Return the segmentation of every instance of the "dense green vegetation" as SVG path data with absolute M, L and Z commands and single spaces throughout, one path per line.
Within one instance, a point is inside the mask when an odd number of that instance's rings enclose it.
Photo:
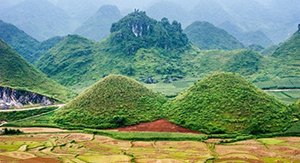
M 61 41 L 63 37 L 54 37 L 49 39 L 42 42 L 39 42 L 27 34 L 23 31 L 19 29 L 15 26 L 11 24 L 6 23 L 0 20 L 0 38 L 8 44 L 15 50 L 27 61 L 31 63 L 35 62 L 40 56 L 41 54 L 45 52 L 51 48 L 57 43 Z
M 0 120 L 3 121 L 8 121 L 8 122 L 20 120 L 34 116 L 42 114 L 53 111 L 57 109 L 57 107 L 47 107 L 43 108 L 34 110 L 16 111 L 6 112 L 1 112 L 0 115 Z
M 291 108 L 293 109 L 293 113 L 295 117 L 297 117 L 300 121 L 300 100 L 298 100 L 298 101 L 293 104 L 292 104 Z
M 292 37 L 281 45 L 280 46 L 271 56 L 278 60 L 275 64 L 280 64 L 280 68 L 278 65 L 275 65 L 275 71 L 280 78 L 297 78 L 299 81 L 300 73 L 299 69 L 300 63 L 300 33 L 298 30 Z
M 153 47 L 165 49 L 174 49 L 185 48 L 189 44 L 187 36 L 182 31 L 181 24 L 176 21 L 170 23 L 168 19 L 164 17 L 161 21 L 157 21 L 147 16 L 145 12 L 135 10 L 134 12 L 126 16 L 116 23 L 112 24 L 111 31 L 111 35 L 109 39 L 112 51 L 122 52 L 128 55 L 132 55 L 136 53 L 139 49 L 144 48 L 153 48 Z
M 161 82 L 168 83 L 184 79 L 193 78 L 198 78 L 213 71 L 229 71 L 238 72 L 244 75 L 250 76 L 256 74 L 264 65 L 264 58 L 257 53 L 252 51 L 243 50 L 227 51 L 201 51 L 195 47 L 190 47 L 184 50 L 169 50 L 157 48 L 140 49 L 133 55 L 128 56 L 120 52 L 114 53 L 110 51 L 112 47 L 108 40 L 98 43 L 90 41 L 79 36 L 69 35 L 44 54 L 35 64 L 45 73 L 62 84 L 67 86 L 71 86 L 76 89 L 81 88 L 85 88 L 108 74 L 120 74 L 129 76 L 145 83 L 154 83 Z
M 32 92 L 40 94 L 64 102 L 71 98 L 73 95 L 71 91 L 48 78 L 45 75 L 29 64 L 20 56 L 13 50 L 4 42 L 1 39 L 0 42 L 0 86 L 23 90 Z
M 283 131 L 289 127 L 292 121 L 292 110 L 275 99 L 260 90 L 238 75 L 230 73 L 218 73 L 207 77 L 204 79 L 198 82 L 187 91 L 180 95 L 173 101 L 165 107 L 168 116 L 173 122 L 194 130 L 199 130 L 208 133 L 233 133 L 237 132 L 249 134 L 257 134 L 273 132 Z
M 208 23 L 210 22 L 202 22 L 198 21 L 193 23 L 184 30 L 184 33 L 186 33 L 190 41 L 194 43 L 195 45 L 201 49 L 216 49 L 227 50 L 240 49 L 244 48 L 243 44 L 236 39 L 236 38 L 229 34 L 224 30 L 214 26 L 215 25 Z
M 92 52 L 93 53 L 94 42 L 79 36 L 74 35 L 67 36 L 55 46 L 41 56 L 36 62 L 36 66 L 41 70 L 50 76 L 54 79 L 65 85 L 71 85 L 80 82 L 77 80 L 83 79 L 84 74 L 88 71 L 92 69 L 91 64 L 90 64 L 93 60 Z
M 216 71 L 222 71 L 238 73 L 245 77 L 259 87 L 266 89 L 300 88 L 299 72 L 297 55 L 286 61 L 284 57 L 269 56 L 275 48 L 268 49 L 263 53 L 268 55 L 262 56 L 259 52 L 255 52 L 251 50 L 234 50 L 230 51 L 216 50 L 200 50 L 194 46 L 187 46 L 180 48 L 164 48 L 158 44 L 164 44 L 164 35 L 156 35 L 156 31 L 140 31 L 136 28 L 137 31 L 123 27 L 127 23 L 132 23 L 138 26 L 148 25 L 159 26 L 168 20 L 157 21 L 148 17 L 144 12 L 137 11 L 125 17 L 113 25 L 112 29 L 113 33 L 106 39 L 99 43 L 91 41 L 79 36 L 69 35 L 62 39 L 40 57 L 36 64 L 42 71 L 61 84 L 70 87 L 78 92 L 80 92 L 100 79 L 110 74 L 122 74 L 148 84 L 155 84 L 159 86 L 168 86 L 165 88 L 176 88 L 171 91 L 173 96 L 190 85 L 188 84 L 176 84 L 201 78 L 210 73 Z M 297 34 L 287 42 L 283 44 L 277 49 L 275 53 L 285 53 L 283 49 L 296 49 L 294 54 L 298 54 L 297 47 Z M 287 96 L 283 98 L 282 93 L 272 93 L 272 94 L 281 96 L 283 100 L 289 103 L 294 102 L 297 97 L 296 92 L 286 93 L 283 91 Z M 181 40 L 185 40 L 185 36 L 177 32 L 170 30 L 172 36 L 178 36 Z M 138 35 L 134 35 L 140 32 L 144 33 L 142 38 Z M 157 44 L 153 45 L 151 41 L 158 39 Z M 133 50 L 130 56 L 127 50 L 128 48 Z M 257 47 L 252 47 L 254 50 L 258 51 Z M 122 37 L 117 37 L 118 32 Z M 114 39 L 120 39 L 118 42 Z M 154 85 L 149 88 L 157 86 Z
M 149 90 L 134 80 L 121 76 L 108 76 L 100 81 L 80 95 L 60 110 L 54 115 L 54 121 L 60 125 L 65 126 L 79 127 L 96 128 L 112 128 L 131 125 L 155 120 L 161 118 L 161 106 L 167 101 L 164 97 Z
M 14 25 L 6 23 L 0 20 L 0 39 L 4 40 L 4 41 L 12 47 L 25 59 L 30 62 L 34 62 L 34 58 L 33 54 L 35 53 L 38 48 L 38 46 L 39 42 L 16 27 Z
M 291 38 L 282 44 L 276 49 L 272 55 L 267 57 L 269 61 L 260 74 L 257 74 L 259 80 L 258 81 L 258 85 L 265 88 L 275 88 L 282 89 L 289 88 L 291 89 L 300 88 L 300 73 L 299 69 L 300 65 L 300 56 L 299 58 L 300 50 L 300 33 L 296 32 Z
M 43 53 L 47 51 L 53 47 L 58 43 L 63 40 L 64 37 L 63 37 L 58 36 L 54 37 L 39 43 L 38 46 L 37 52 L 36 50 L 33 56 L 34 60 L 33 61 L 35 62 L 40 58 Z

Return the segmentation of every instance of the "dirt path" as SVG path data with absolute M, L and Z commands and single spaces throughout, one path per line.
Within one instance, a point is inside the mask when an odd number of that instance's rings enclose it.
M 296 91 L 300 91 L 300 89 L 269 89 L 271 90 L 266 89 L 263 91 L 268 92 L 285 92 Z
M 19 109 L 12 109 L 4 110 L 0 110 L 0 112 L 8 112 L 21 111 L 36 110 L 48 107 L 59 107 L 60 108 L 64 106 L 64 104 L 59 104 L 57 105 L 43 106 L 35 107 L 31 108 Z

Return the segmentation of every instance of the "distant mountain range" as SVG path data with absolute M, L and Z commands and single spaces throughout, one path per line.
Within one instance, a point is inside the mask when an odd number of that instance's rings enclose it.
M 284 1 L 276 0 L 267 0 L 263 1 L 253 0 L 246 1 L 242 0 L 192 0 L 187 3 L 183 1 L 175 0 L 170 1 L 166 0 L 161 1 L 149 0 L 141 2 L 134 0 L 127 1 L 113 0 L 106 1 L 102 0 L 90 0 L 88 4 L 83 0 L 65 0 L 61 1 L 53 0 L 28 0 L 20 1 L 14 0 L 10 1 L 6 0 L 2 0 L 0 8 L 0 19 L 13 24 L 39 41 L 45 40 L 55 36 L 61 36 L 74 33 L 98 40 L 109 33 L 107 26 L 109 23 L 118 20 L 119 13 L 115 12 L 115 15 L 107 17 L 98 12 L 101 6 L 108 4 L 117 6 L 123 16 L 135 8 L 144 8 L 150 16 L 159 20 L 164 17 L 181 22 L 184 28 L 193 22 L 198 21 L 207 21 L 215 25 L 224 29 L 239 40 L 246 45 L 258 44 L 265 47 L 282 42 L 291 36 L 296 29 L 295 27 L 299 22 L 299 1 L 291 0 Z M 239 29 L 239 35 L 235 32 L 234 25 Z M 102 23 L 94 21 L 102 19 Z M 100 26 L 99 31 L 93 30 Z M 95 38 L 89 37 L 95 35 L 99 35 Z M 226 25 L 227 22 L 233 25 L 233 26 Z M 85 29 L 88 24 L 92 25 Z M 108 9 L 106 11 L 113 12 Z
M 16 5 L 5 9 L 0 11 L 0 17 L 3 21 L 8 22 L 13 24 L 27 33 L 36 39 L 40 41 L 45 40 L 54 36 L 65 35 L 71 31 L 72 31 L 70 18 L 66 12 L 46 0 L 26 0 Z
M 76 29 L 74 33 L 96 41 L 100 41 L 102 39 L 106 37 L 110 34 L 110 29 L 112 24 L 116 22 L 120 19 L 122 18 L 121 13 L 117 7 L 116 6 L 108 5 L 104 5 L 99 9 L 95 15 L 91 17 L 80 26 L 80 27 Z
M 15 26 L 11 24 L 7 23 L 4 22 L 0 20 L 0 39 L 2 39 L 3 40 L 19 53 L 24 59 L 31 63 L 35 62 L 40 56 L 40 54 L 47 50 L 51 48 L 58 42 L 63 38 L 61 37 L 54 37 L 42 42 L 40 42 L 33 38 L 23 31 L 19 29 Z

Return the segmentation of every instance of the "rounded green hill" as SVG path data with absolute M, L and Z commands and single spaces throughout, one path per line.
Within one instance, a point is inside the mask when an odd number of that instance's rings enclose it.
M 161 114 L 160 107 L 166 102 L 166 98 L 149 90 L 138 82 L 123 76 L 119 76 L 111 75 L 101 80 L 68 104 L 54 115 L 54 121 L 60 125 L 67 126 L 72 126 L 94 128 L 113 128 L 137 124 L 141 122 L 146 122 L 155 120 L 161 118 Z
M 199 130 L 206 133 L 241 133 L 254 134 L 274 132 L 282 131 L 291 125 L 292 118 L 292 114 L 290 109 L 272 97 L 271 97 L 251 84 L 240 76 L 230 73 L 216 73 L 196 83 L 188 90 L 184 93 L 180 95 L 166 106 L 167 115 L 171 121 L 185 127 L 195 130 Z
M 75 95 L 70 90 L 50 79 L 44 74 L 28 63 L 15 51 L 4 42 L 0 38 L 0 86 L 7 87 L 18 90 L 22 90 L 37 93 L 57 100 L 63 102 L 67 101 Z

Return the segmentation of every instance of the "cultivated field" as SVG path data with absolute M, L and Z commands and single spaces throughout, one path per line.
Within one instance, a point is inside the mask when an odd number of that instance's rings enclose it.
M 90 134 L 78 133 L 69 133 L 62 130 L 39 128 L 32 129 L 24 127 L 23 131 L 28 134 L 16 136 L 0 136 L 0 162 L 18 162 L 27 163 L 44 162 L 48 163 L 63 162 L 72 162 L 79 163 L 90 162 L 94 163 L 105 162 L 131 162 L 152 163 L 160 162 L 164 163 L 191 162 L 256 162 L 300 162 L 300 137 L 281 137 L 242 141 L 229 144 L 218 144 L 220 140 L 214 139 L 208 140 L 204 142 L 190 141 L 130 141 L 118 140 L 107 137 Z

